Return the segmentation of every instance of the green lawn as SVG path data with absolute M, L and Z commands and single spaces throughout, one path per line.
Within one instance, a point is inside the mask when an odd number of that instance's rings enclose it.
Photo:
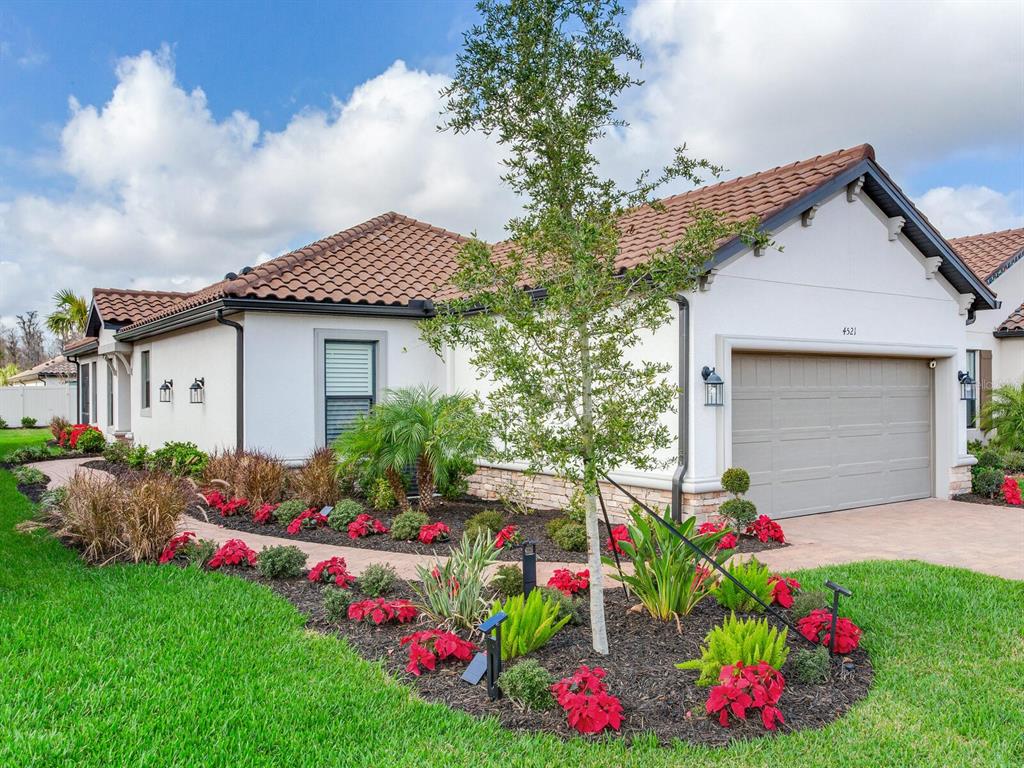
M 11 526 L 32 512 L 6 472 L 0 472 L 0 765 L 7 766 L 474 766 L 767 766 L 1019 766 L 1024 756 L 1024 584 L 920 563 L 859 564 L 828 569 L 828 574 L 855 589 L 849 612 L 862 627 L 877 670 L 874 690 L 848 716 L 824 729 L 711 750 L 681 745 L 667 750 L 647 744 L 628 749 L 617 743 L 563 742 L 552 737 L 520 735 L 416 699 L 409 690 L 351 652 L 342 640 L 304 632 L 302 618 L 291 606 L 258 585 L 195 570 L 149 566 L 89 568 L 48 536 L 16 534 Z M 821 582 L 825 570 L 798 574 L 807 583 Z
M 17 429 L 0 429 L 0 460 L 7 453 L 17 448 L 46 443 L 52 436 L 49 428 L 39 428 L 27 429 L 19 428 Z

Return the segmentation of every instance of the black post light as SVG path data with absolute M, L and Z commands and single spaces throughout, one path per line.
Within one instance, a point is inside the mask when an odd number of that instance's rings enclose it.
M 705 383 L 705 405 L 713 407 L 722 407 L 724 404 L 724 382 L 713 367 L 704 366 L 701 373 L 703 379 Z
M 973 401 L 976 397 L 976 381 L 971 377 L 970 372 L 958 371 L 958 379 L 960 383 L 961 393 L 960 399 L 964 401 Z
M 201 377 L 195 379 L 193 383 L 189 388 L 190 399 L 190 403 L 195 404 L 201 404 L 204 402 L 205 378 Z
M 502 696 L 502 692 L 498 685 L 498 680 L 502 671 L 501 646 L 501 625 L 508 617 L 504 611 L 498 611 L 477 628 L 485 635 L 486 656 L 487 660 L 486 681 L 488 695 L 491 700 L 496 700 Z
M 531 540 L 525 542 L 522 546 L 523 550 L 522 561 L 523 583 L 523 592 L 524 598 L 528 597 L 537 584 L 536 564 L 537 560 L 536 551 L 536 542 Z
M 159 402 L 168 403 L 172 401 L 173 380 L 164 380 L 159 389 Z
M 833 657 L 835 653 L 836 635 L 839 605 L 840 594 L 847 597 L 852 596 L 852 592 L 848 589 L 837 584 L 830 580 L 826 580 L 825 587 L 833 591 L 832 612 L 831 623 L 829 652 Z

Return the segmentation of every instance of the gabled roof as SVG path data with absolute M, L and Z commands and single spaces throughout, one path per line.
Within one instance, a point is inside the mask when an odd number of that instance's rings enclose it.
M 990 284 L 1015 263 L 1024 258 L 1024 228 L 1020 228 L 956 238 L 949 241 L 958 254 L 981 279 Z
M 293 308 L 297 302 L 309 310 L 399 312 L 422 316 L 431 309 L 419 300 L 444 301 L 456 295 L 450 279 L 456 268 L 456 255 L 466 239 L 458 234 L 391 212 L 219 281 L 120 329 L 117 338 L 138 338 L 170 328 L 211 319 L 217 309 L 244 308 Z M 628 270 L 653 250 L 679 241 L 699 210 L 714 210 L 733 222 L 757 215 L 765 229 L 772 231 L 860 179 L 864 191 L 888 217 L 903 216 L 903 232 L 925 256 L 941 257 L 940 272 L 958 292 L 975 294 L 973 310 L 999 307 L 994 295 L 878 165 L 871 146 L 865 144 L 665 198 L 663 211 L 646 206 L 624 216 L 617 265 Z M 747 247 L 735 237 L 722 243 L 706 269 L 711 269 Z
M 186 292 L 103 288 L 94 288 L 93 293 L 93 305 L 99 312 L 104 323 L 121 324 L 131 323 L 175 307 L 191 294 Z
M 994 332 L 995 337 L 1024 336 L 1024 304 L 1022 304 L 1007 317 Z
M 18 383 L 37 380 L 43 378 L 64 378 L 76 376 L 76 366 L 68 361 L 62 354 L 43 362 L 29 369 L 9 378 L 9 382 Z
M 64 345 L 63 352 L 67 355 L 71 355 L 80 354 L 98 345 L 98 338 L 95 336 L 88 336 L 77 339 L 71 340 Z

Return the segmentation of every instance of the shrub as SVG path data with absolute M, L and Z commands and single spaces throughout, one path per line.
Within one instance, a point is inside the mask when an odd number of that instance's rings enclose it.
M 212 556 L 208 564 L 209 568 L 215 570 L 225 565 L 256 567 L 258 559 L 257 554 L 240 539 L 231 539 L 224 543 Z
M 567 713 L 567 719 L 570 726 L 581 733 L 598 733 L 609 727 L 618 731 L 622 721 L 622 706 L 618 699 L 608 693 L 607 686 L 604 682 L 605 671 L 597 667 L 591 669 L 584 665 L 580 665 L 572 677 L 562 679 L 553 685 L 551 689 L 557 701 Z
M 557 602 L 559 609 L 559 617 L 569 616 L 569 624 L 576 625 L 582 624 L 583 620 L 583 616 L 581 610 L 581 603 L 570 596 L 557 589 L 549 587 L 538 587 L 537 590 L 541 592 L 547 600 Z
M 748 665 L 764 662 L 776 669 L 782 668 L 788 655 L 786 640 L 788 632 L 784 627 L 781 631 L 769 626 L 767 619 L 739 619 L 733 614 L 720 625 L 713 628 L 706 637 L 700 658 L 676 664 L 677 668 L 687 670 L 700 670 L 700 675 L 697 684 L 703 686 L 714 684 L 719 679 L 722 668 L 738 662 Z
M 336 504 L 340 498 L 340 489 L 336 474 L 337 468 L 336 454 L 331 448 L 323 447 L 314 451 L 305 464 L 292 478 L 292 487 L 296 495 L 309 500 L 312 506 L 322 507 Z
M 473 515 L 466 521 L 465 532 L 470 539 L 474 541 L 481 536 L 490 539 L 500 532 L 504 525 L 504 518 L 499 510 L 484 510 Z
M 984 446 L 977 449 L 974 455 L 976 456 L 977 462 L 974 467 L 982 467 L 993 468 L 1002 470 L 1005 469 L 1005 462 L 1003 454 L 995 448 L 990 446 Z
M 280 503 L 273 512 L 274 521 L 281 525 L 286 526 L 303 512 L 312 507 L 304 499 L 291 499 Z
M 405 623 L 413 620 L 417 614 L 417 609 L 408 600 L 384 600 L 382 597 L 353 603 L 348 606 L 347 613 L 349 619 L 356 621 L 363 621 L 368 618 L 376 625 L 393 621 L 400 623 Z
M 187 542 L 180 551 L 188 565 L 201 568 L 207 566 L 218 548 L 217 542 L 210 539 L 198 539 Z
M 308 580 L 312 582 L 324 582 L 333 584 L 344 589 L 350 587 L 355 581 L 355 577 L 348 572 L 344 558 L 335 556 L 327 560 L 321 561 L 314 565 L 308 575 Z
M 801 634 L 807 639 L 813 642 L 817 642 L 826 647 L 830 647 L 832 615 L 831 611 L 826 609 L 818 609 L 797 621 L 797 627 Z M 836 625 L 836 635 L 835 652 L 841 654 L 850 653 L 858 648 L 862 632 L 860 628 L 847 618 L 838 617 Z
M 587 533 L 585 525 L 576 522 L 568 521 L 558 529 L 552 537 L 553 542 L 563 550 L 571 552 L 586 552 L 588 549 L 588 544 Z
M 115 439 L 105 445 L 102 455 L 105 460 L 114 464 L 127 464 L 132 449 L 130 445 L 123 441 Z
M 37 419 L 30 417 L 26 416 L 21 418 L 20 423 L 23 428 L 32 428 L 36 427 L 37 423 Z
M 785 686 L 785 680 L 778 670 L 763 662 L 755 665 L 745 665 L 740 662 L 722 668 L 718 684 L 710 692 L 705 708 L 709 714 L 718 714 L 720 726 L 729 727 L 730 716 L 745 721 L 747 708 L 760 708 L 762 723 L 767 730 L 776 730 L 778 724 L 785 722 L 777 704 Z
M 477 649 L 474 645 L 451 632 L 435 629 L 429 629 L 416 632 L 399 640 L 401 646 L 409 645 L 409 660 L 405 671 L 415 676 L 419 676 L 423 669 L 434 671 L 438 662 L 453 658 L 465 662 L 470 661 Z
M 4 418 L 0 417 L 0 430 L 8 428 L 8 424 Z
M 733 498 L 725 501 L 719 506 L 718 514 L 729 522 L 731 527 L 739 533 L 751 525 L 757 516 L 756 506 L 748 500 L 739 498 Z
M 150 455 L 147 446 L 141 444 L 132 447 L 128 455 L 126 462 L 130 468 L 137 469 L 142 469 L 149 463 Z
M 767 566 L 762 564 L 754 557 L 748 561 L 731 563 L 726 570 L 766 604 L 770 604 L 773 598 L 773 589 L 771 583 L 771 573 Z M 765 608 L 728 578 L 722 578 L 714 595 L 719 604 L 728 610 L 743 612 L 763 612 Z
M 813 590 L 803 590 L 795 596 L 791 612 L 794 619 L 799 619 L 809 615 L 812 611 L 823 608 L 828 605 L 828 595 L 822 590 L 817 589 Z
M 421 527 L 417 536 L 418 540 L 422 543 L 427 545 L 431 545 L 438 541 L 447 541 L 451 532 L 449 526 L 442 522 L 436 522 L 434 523 L 425 525 Z
M 391 525 L 390 534 L 393 539 L 399 541 L 412 541 L 418 537 L 420 529 L 429 523 L 429 517 L 424 513 L 410 510 L 400 514 L 394 518 Z
M 337 531 L 346 530 L 349 524 L 355 521 L 358 516 L 364 512 L 363 506 L 357 501 L 353 499 L 341 499 L 333 508 L 329 514 L 328 519 L 328 523 L 331 528 Z
M 475 473 L 477 469 L 475 462 L 469 458 L 461 457 L 448 463 L 437 477 L 437 490 L 445 500 L 454 501 L 468 494 L 468 477 Z
M 560 516 L 551 519 L 544 525 L 548 536 L 553 539 L 558 530 L 563 526 L 571 522 L 566 516 Z
M 437 563 L 431 568 L 421 565 L 416 566 L 420 585 L 412 585 L 420 600 L 423 611 L 442 626 L 475 629 L 487 612 L 487 603 L 484 596 L 486 569 L 495 563 L 497 554 L 493 547 L 489 536 L 481 535 L 473 540 L 465 533 L 458 547 L 452 549 L 450 557 L 443 565 Z
M 11 471 L 18 485 L 40 485 L 46 483 L 47 479 L 45 474 L 37 468 L 29 466 L 17 466 Z
M 217 452 L 209 457 L 202 474 L 203 482 L 208 484 L 217 483 L 225 484 L 230 493 L 234 496 L 248 499 L 255 509 L 266 503 L 275 503 L 281 499 L 287 474 L 287 470 L 283 463 L 270 455 L 255 451 L 236 451 Z
M 721 484 L 724 490 L 737 496 L 744 494 L 749 490 L 750 482 L 750 477 L 748 472 L 741 468 L 731 468 L 726 470 L 721 477 Z
M 372 508 L 379 511 L 394 508 L 398 503 L 394 492 L 388 481 L 382 477 L 378 477 L 371 484 L 367 492 L 367 498 Z
M 503 671 L 499 677 L 498 684 L 504 694 L 516 705 L 526 711 L 545 711 L 554 706 L 555 702 L 551 689 L 554 677 L 534 659 L 523 660 Z
M 358 589 L 363 593 L 372 597 L 379 597 L 388 593 L 391 589 L 397 576 L 395 569 L 389 565 L 373 563 L 369 565 L 358 578 L 356 582 Z
M 106 445 L 106 440 L 102 432 L 94 428 L 82 431 L 75 443 L 74 447 L 84 453 L 99 453 L 103 451 Z
M 573 595 L 579 592 L 589 589 L 589 569 L 583 569 L 574 574 L 568 569 L 556 569 L 547 583 L 547 587 L 558 590 L 567 595 Z
M 523 488 L 515 483 L 510 481 L 499 486 L 496 490 L 495 494 L 497 499 L 505 510 L 513 516 L 520 515 L 526 516 L 532 514 L 533 511 L 529 504 L 529 500 Z
M 624 582 L 654 618 L 665 621 L 689 614 L 697 604 L 710 594 L 714 586 L 713 572 L 704 566 L 692 549 L 663 526 L 651 519 L 635 505 L 630 511 L 631 523 L 628 527 L 629 540 L 621 539 L 617 544 L 633 566 L 633 574 L 614 572 L 610 577 Z M 683 535 L 713 557 L 720 564 L 728 558 L 728 552 L 715 552 L 716 545 L 723 536 L 723 532 L 701 534 L 696 532 L 696 519 L 692 516 L 679 523 L 672 523 Z M 614 563 L 610 557 L 604 555 L 603 560 L 608 566 Z M 667 520 L 671 512 L 666 509 L 664 514 Z
M 502 565 L 497 568 L 489 586 L 493 590 L 500 596 L 505 598 L 523 594 L 523 575 L 519 566 L 513 565 Z
M 1004 473 L 1002 469 L 975 465 L 972 469 L 972 492 L 978 495 L 994 498 L 996 494 L 999 490 L 1003 481 Z
M 990 443 L 998 449 L 1021 450 L 1024 446 L 1024 381 L 1020 384 L 1006 384 L 992 390 L 988 401 L 982 409 L 980 423 L 990 438 Z
M 200 476 L 203 472 L 209 458 L 207 454 L 199 449 L 195 443 L 189 442 L 168 442 L 152 453 L 151 463 L 154 468 L 184 477 Z
M 71 430 L 72 424 L 67 420 L 58 416 L 54 416 L 49 423 L 49 428 L 54 440 L 59 440 L 63 432 Z
M 383 522 L 364 513 L 357 516 L 356 520 L 349 524 L 347 530 L 347 534 L 350 539 L 356 539 L 371 535 L 386 534 L 390 530 Z
M 346 589 L 330 588 L 324 590 L 323 594 L 325 614 L 328 620 L 332 622 L 338 622 L 342 617 L 347 616 L 347 610 L 354 598 L 353 593 Z
M 533 590 L 527 598 L 518 595 L 507 598 L 505 602 L 493 601 L 491 608 L 491 615 L 503 610 L 509 616 L 502 625 L 502 659 L 507 660 L 525 655 L 540 648 L 550 640 L 569 620 L 568 616 L 559 617 L 560 607 L 558 602 L 550 599 L 539 590 Z
M 790 659 L 790 664 L 794 678 L 799 682 L 806 684 L 819 684 L 827 681 L 830 674 L 831 665 L 829 651 L 823 646 L 818 646 L 812 649 L 804 648 L 795 649 Z
M 584 524 L 586 520 L 586 498 L 585 494 L 581 488 L 576 488 L 571 496 L 568 504 L 563 511 L 564 517 L 575 523 Z
M 301 549 L 292 545 L 281 545 L 264 548 L 259 554 L 257 567 L 260 575 L 273 579 L 298 577 L 305 571 L 306 555 Z

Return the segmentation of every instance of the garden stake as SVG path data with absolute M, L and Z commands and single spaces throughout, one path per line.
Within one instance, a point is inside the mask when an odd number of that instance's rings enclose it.
M 829 652 L 831 656 L 835 656 L 835 649 L 837 625 L 840 594 L 848 597 L 852 596 L 851 591 L 837 584 L 830 580 L 826 580 L 825 586 L 833 591 L 832 611 L 830 637 Z
M 817 646 L 818 642 L 806 638 L 792 622 L 784 615 L 780 613 L 762 600 L 746 586 L 724 568 L 692 541 L 661 516 L 656 513 L 626 489 L 605 474 L 605 479 L 625 495 L 642 510 L 652 517 L 656 522 L 668 530 L 677 538 L 681 540 L 714 569 L 734 583 L 737 587 L 765 609 L 770 616 L 795 632 L 797 636 L 801 638 L 811 645 Z
M 501 646 L 501 631 L 500 626 L 507 618 L 507 614 L 500 610 L 477 628 L 484 633 L 487 659 L 486 681 L 489 698 L 495 700 L 501 697 L 502 693 L 497 681 L 502 671 Z
M 598 499 L 600 503 L 604 519 L 609 535 L 609 539 L 612 540 L 612 552 L 616 565 L 617 571 L 621 577 L 622 572 L 619 554 L 614 542 L 611 538 L 611 526 L 609 517 L 603 495 L 598 484 Z M 625 582 L 620 580 L 620 582 L 627 600 L 629 597 L 629 592 Z
M 522 567 L 523 579 L 523 592 L 524 598 L 528 597 L 537 584 L 536 569 L 536 542 L 531 540 L 523 543 Z

